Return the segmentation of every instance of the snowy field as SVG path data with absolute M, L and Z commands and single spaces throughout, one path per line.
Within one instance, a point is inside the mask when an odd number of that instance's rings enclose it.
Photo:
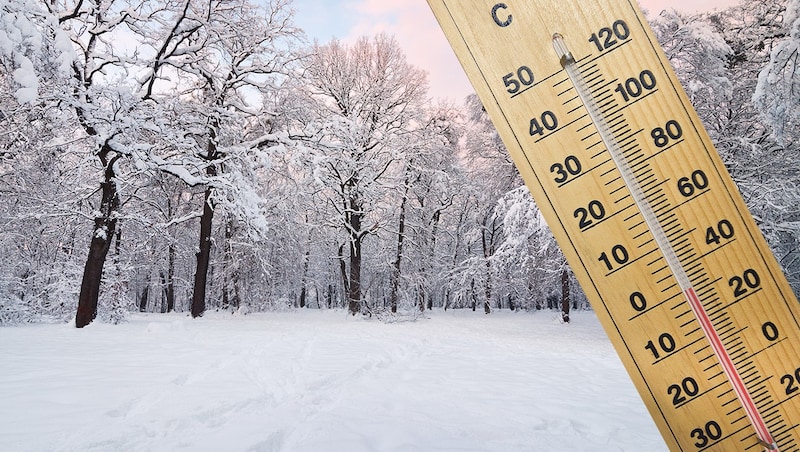
M 121 326 L 94 324 L 82 331 L 63 324 L 0 328 L 0 451 L 404 451 L 662 451 L 667 449 L 593 313 L 574 313 L 572 325 L 559 324 L 554 313 L 513 313 L 433 312 L 428 319 L 390 324 L 347 317 L 343 311 L 300 311 L 244 316 L 211 313 L 196 322 L 182 314 L 136 316 Z

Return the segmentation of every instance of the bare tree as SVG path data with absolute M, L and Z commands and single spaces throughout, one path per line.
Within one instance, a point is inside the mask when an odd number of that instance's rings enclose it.
M 371 40 L 363 37 L 350 47 L 337 41 L 315 47 L 313 59 L 305 75 L 304 97 L 308 96 L 306 112 L 296 119 L 308 137 L 306 144 L 315 151 L 310 160 L 317 179 L 323 186 L 320 194 L 336 213 L 334 223 L 344 234 L 344 245 L 348 250 L 347 262 L 342 261 L 349 313 L 356 315 L 362 309 L 362 280 L 363 244 L 366 237 L 381 228 L 381 219 L 373 217 L 387 190 L 383 183 L 403 172 L 395 168 L 410 144 L 407 136 L 414 127 L 413 120 L 426 92 L 426 81 L 424 73 L 408 64 L 396 41 L 385 35 L 380 35 Z

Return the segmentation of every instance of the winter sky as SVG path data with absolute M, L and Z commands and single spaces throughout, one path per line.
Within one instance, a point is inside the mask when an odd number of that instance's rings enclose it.
M 294 0 L 295 22 L 306 31 L 309 39 L 324 43 L 335 37 L 346 42 L 362 36 L 385 32 L 394 35 L 404 50 L 410 63 L 428 72 L 431 95 L 458 101 L 472 91 L 468 81 L 447 42 L 425 0 Z M 641 6 L 652 16 L 667 8 L 672 8 L 689 13 L 705 10 L 720 9 L 737 4 L 739 0 L 640 0 Z

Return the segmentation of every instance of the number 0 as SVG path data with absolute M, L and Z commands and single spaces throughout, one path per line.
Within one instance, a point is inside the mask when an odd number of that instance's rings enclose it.
M 762 332 L 766 339 L 770 341 L 776 341 L 780 336 L 779 330 L 775 324 L 771 322 L 766 322 L 762 327 Z
M 645 296 L 640 292 L 634 292 L 630 297 L 630 302 L 635 311 L 640 312 L 644 312 L 647 308 L 647 302 Z

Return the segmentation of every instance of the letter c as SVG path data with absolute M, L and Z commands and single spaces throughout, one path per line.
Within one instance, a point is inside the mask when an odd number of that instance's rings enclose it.
M 513 20 L 513 15 L 509 14 L 506 20 L 502 21 L 498 16 L 498 11 L 501 9 L 508 9 L 508 6 L 504 3 L 497 3 L 492 9 L 492 15 L 493 19 L 497 25 L 504 28 L 510 26 Z

